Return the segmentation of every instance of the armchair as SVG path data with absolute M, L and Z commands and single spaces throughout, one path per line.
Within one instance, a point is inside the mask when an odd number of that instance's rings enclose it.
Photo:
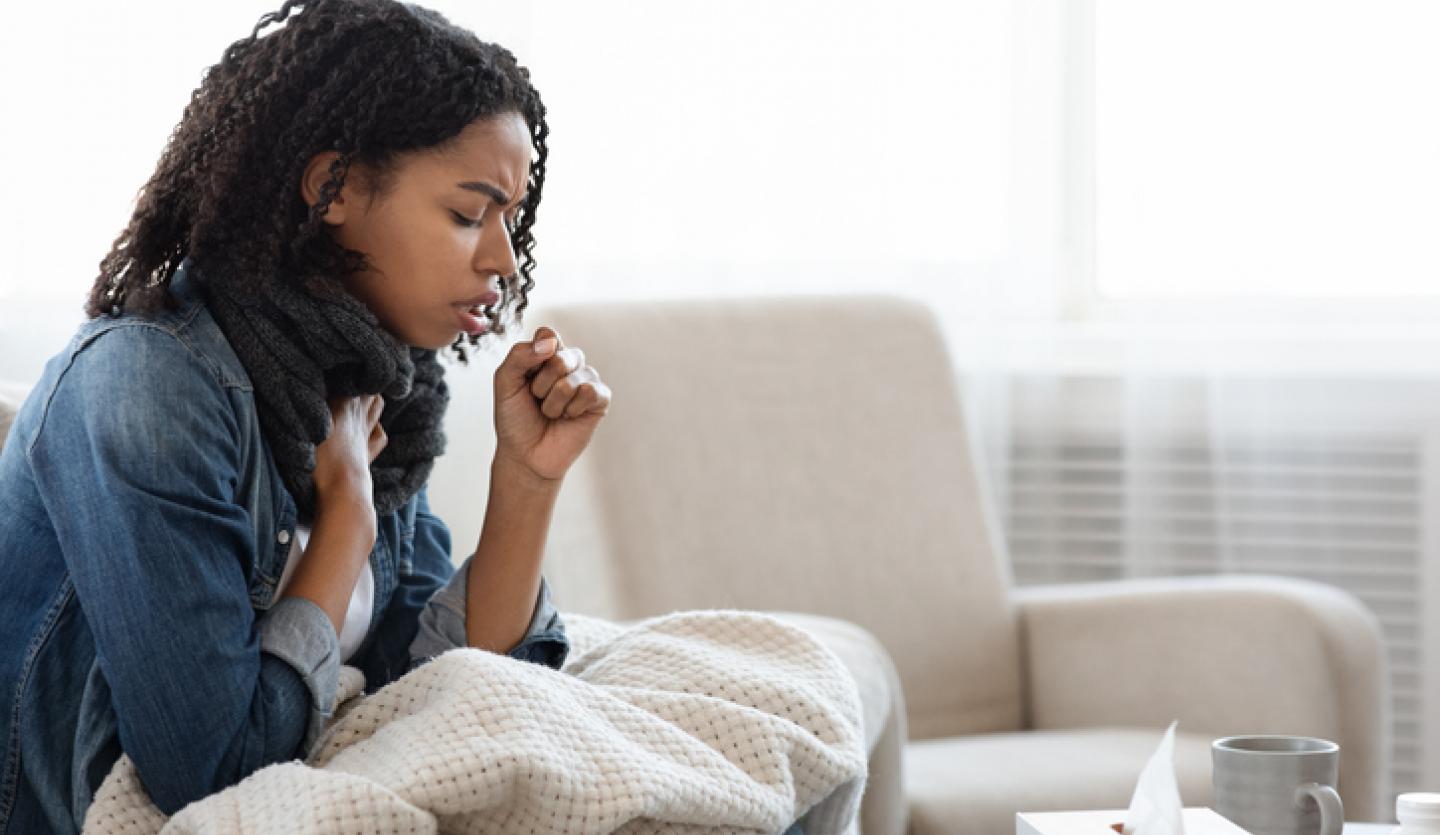
M 1230 733 L 1300 733 L 1326 736 L 1342 744 L 1341 791 L 1353 820 L 1384 817 L 1388 715 L 1384 654 L 1377 620 L 1347 593 L 1299 580 L 1237 576 L 1127 582 L 1058 588 L 1015 588 L 975 473 L 953 368 L 935 316 L 918 302 L 898 298 L 782 297 L 558 305 L 533 311 L 529 319 L 552 325 L 603 372 L 616 397 L 605 424 L 563 486 L 547 551 L 546 573 L 564 608 L 623 620 L 691 608 L 737 607 L 808 616 L 818 635 L 843 635 L 868 704 L 871 776 L 860 818 L 865 835 L 1013 832 L 1016 810 L 1125 807 L 1139 771 L 1171 718 L 1180 720 L 1176 758 L 1183 799 L 1192 806 L 1210 803 L 1210 739 Z

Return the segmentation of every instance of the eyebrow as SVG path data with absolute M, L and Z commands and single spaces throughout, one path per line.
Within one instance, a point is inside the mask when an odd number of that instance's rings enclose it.
M 459 188 L 483 194 L 489 197 L 499 205 L 504 206 L 511 202 L 509 197 L 499 188 L 487 182 L 481 181 L 463 181 L 456 184 Z

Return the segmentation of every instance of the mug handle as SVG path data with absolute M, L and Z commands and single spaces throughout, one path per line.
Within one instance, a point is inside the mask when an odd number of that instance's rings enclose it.
M 1337 791 L 1331 786 L 1318 783 L 1308 783 L 1296 788 L 1295 801 L 1298 805 L 1309 798 L 1319 805 L 1321 815 L 1320 835 L 1342 835 L 1344 820 L 1343 804 Z

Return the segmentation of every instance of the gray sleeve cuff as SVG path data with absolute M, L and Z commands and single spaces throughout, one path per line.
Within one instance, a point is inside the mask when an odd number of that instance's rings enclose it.
M 436 592 L 419 616 L 417 634 L 410 648 L 412 668 L 450 649 L 469 646 L 466 628 L 466 610 L 468 573 L 472 557 L 467 557 L 445 586 Z M 557 628 L 561 629 L 558 612 L 553 604 L 547 581 L 542 574 L 532 619 L 521 642 L 509 654 L 514 655 L 539 637 L 553 638 Z
M 324 730 L 325 723 L 332 714 L 339 679 L 340 659 L 338 638 L 328 615 L 314 602 L 300 597 L 282 597 L 259 620 L 260 649 L 283 660 L 298 672 L 313 699 L 302 750 L 309 752 Z

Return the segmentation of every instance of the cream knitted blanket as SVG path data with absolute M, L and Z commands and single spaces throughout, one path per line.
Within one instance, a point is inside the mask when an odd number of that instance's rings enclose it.
M 572 650 L 562 671 L 479 650 L 453 649 L 366 698 L 359 670 L 344 666 L 335 715 L 307 760 L 274 764 L 166 819 L 150 801 L 129 758 L 123 756 L 102 784 L 87 814 L 83 832 L 110 835 L 255 832 L 338 833 L 779 833 L 804 814 L 805 835 L 835 835 L 852 830 L 867 773 L 857 685 L 838 659 L 805 631 L 755 611 L 714 610 L 673 613 L 626 626 L 576 614 L 565 614 Z

